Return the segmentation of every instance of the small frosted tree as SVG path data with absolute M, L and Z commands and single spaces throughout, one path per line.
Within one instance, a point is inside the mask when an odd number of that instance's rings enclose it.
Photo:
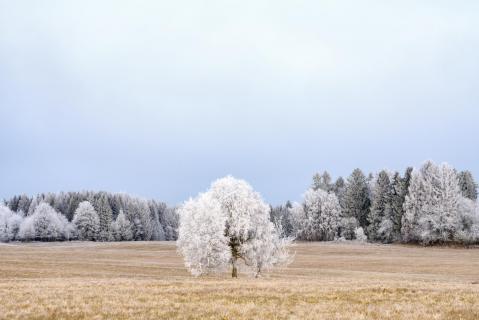
M 133 236 L 131 224 L 124 213 L 121 209 L 120 212 L 117 217 L 115 221 L 112 224 L 112 230 L 116 241 L 129 241 L 133 239 Z
M 372 193 L 372 205 L 368 215 L 368 231 L 369 239 L 373 241 L 383 241 L 387 242 L 391 237 L 392 230 L 391 207 L 391 186 L 388 173 L 384 170 L 380 172 L 374 185 L 374 189 Z
M 409 191 L 404 205 L 405 211 L 402 222 L 402 236 L 404 241 L 420 242 L 424 244 L 445 243 L 455 241 L 455 236 L 460 228 L 460 214 L 463 197 L 460 190 L 456 172 L 453 168 L 446 164 L 437 165 L 430 161 L 423 165 L 419 171 L 414 171 L 412 175 Z
M 328 192 L 333 190 L 334 186 L 332 183 L 332 180 L 330 174 L 326 171 L 324 171 L 323 174 L 316 173 L 313 177 L 313 182 L 311 187 L 314 191 L 315 190 L 321 189 Z
M 275 266 L 287 263 L 289 256 L 286 247 L 289 241 L 281 240 L 269 218 L 269 206 L 265 204 L 258 193 L 254 192 L 250 185 L 243 181 L 229 176 L 214 182 L 208 192 L 186 202 L 179 210 L 180 221 L 179 234 L 177 243 L 179 252 L 184 256 L 185 264 L 194 275 L 223 271 L 230 265 L 232 269 L 232 277 L 237 277 L 240 260 L 245 268 L 257 276 L 263 271 Z
M 340 221 L 339 232 L 338 232 L 340 236 L 346 240 L 354 240 L 356 237 L 356 230 L 359 226 L 358 222 L 357 222 L 356 218 L 352 217 L 342 217 Z
M 11 241 L 16 239 L 19 229 L 21 223 L 23 219 L 22 216 L 11 211 L 9 207 L 0 204 L 0 242 L 6 242 Z
M 40 202 L 36 207 L 32 214 L 24 219 L 21 224 L 19 230 L 19 239 L 28 241 L 30 240 L 49 241 L 68 240 L 71 235 L 72 229 L 66 218 L 56 211 L 48 204 L 44 202 Z
M 97 240 L 99 236 L 99 232 L 100 220 L 97 213 L 94 208 L 89 201 L 82 201 L 78 206 L 76 210 L 73 219 L 73 223 L 76 227 L 78 234 L 78 238 L 81 240 Z
M 300 239 L 312 241 L 329 241 L 334 240 L 338 233 L 338 229 L 340 224 L 341 209 L 337 198 L 335 194 L 327 192 L 321 189 L 309 189 L 304 195 L 304 199 L 302 205 L 298 208 L 295 209 L 295 222 L 296 236 Z
M 459 227 L 455 234 L 455 241 L 466 245 L 475 244 L 479 243 L 479 204 L 466 197 L 463 197 L 459 205 L 460 208 L 458 222 L 459 220 Z

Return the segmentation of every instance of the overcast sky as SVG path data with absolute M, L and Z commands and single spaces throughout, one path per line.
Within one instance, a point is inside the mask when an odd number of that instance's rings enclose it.
M 402 170 L 409 165 L 419 166 L 425 160 L 446 161 L 459 169 L 469 169 L 479 179 L 479 1 L 216 1 L 44 1 L 0 0 L 0 198 L 22 193 L 91 190 L 121 191 L 176 204 L 207 189 L 212 180 L 228 174 L 245 179 L 272 204 L 300 199 L 315 172 L 327 169 L 334 176 L 348 176 L 356 166 L 367 172 L 384 168 Z

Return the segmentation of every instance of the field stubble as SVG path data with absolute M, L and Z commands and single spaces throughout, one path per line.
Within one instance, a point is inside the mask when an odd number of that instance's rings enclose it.
M 289 267 L 272 272 L 257 280 L 241 274 L 239 279 L 230 279 L 228 274 L 195 278 L 187 272 L 173 242 L 133 242 L 111 243 L 73 242 L 63 243 L 0 244 L 0 319 L 198 319 L 409 319 L 479 319 L 479 248 L 470 249 L 438 247 L 430 248 L 396 245 L 365 245 L 350 243 L 299 243 L 294 246 L 295 260 Z

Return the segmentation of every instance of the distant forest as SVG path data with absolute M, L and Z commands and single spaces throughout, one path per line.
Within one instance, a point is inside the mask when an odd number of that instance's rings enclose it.
M 458 171 L 447 164 L 436 164 L 428 160 L 418 169 L 408 168 L 403 174 L 385 170 L 367 176 L 359 169 L 355 169 L 346 180 L 340 177 L 333 181 L 328 171 L 314 175 L 312 184 L 305 192 L 301 203 L 289 203 L 270 208 L 270 218 L 282 236 L 308 241 L 354 240 L 387 243 L 399 242 L 408 243 L 420 243 L 425 245 L 450 243 L 479 244 L 479 207 L 477 201 L 477 184 L 469 171 Z M 116 193 L 83 191 L 40 194 L 34 197 L 19 195 L 5 200 L 0 206 L 0 241 L 54 241 L 77 240 L 108 241 L 137 240 L 176 240 L 179 220 L 176 208 L 168 207 L 165 203 Z
M 10 217 L 4 220 L 11 220 L 11 226 L 7 223 L 3 222 L 3 241 L 14 240 L 34 240 L 43 241 L 70 240 L 74 239 L 104 241 L 127 240 L 177 240 L 178 219 L 174 208 L 169 208 L 165 203 L 152 200 L 147 200 L 120 193 L 83 191 L 81 192 L 65 192 L 40 194 L 34 197 L 25 195 L 15 196 L 3 202 L 6 207 L 0 208 L 0 240 L 2 240 L 2 215 Z M 81 231 L 85 228 L 90 228 L 87 238 Z M 119 227 L 123 228 L 124 234 L 119 234 Z M 9 215 L 6 209 L 12 212 Z

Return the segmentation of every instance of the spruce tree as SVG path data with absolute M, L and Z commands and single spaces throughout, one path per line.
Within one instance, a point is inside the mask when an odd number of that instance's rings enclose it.
M 336 195 L 340 204 L 341 208 L 344 209 L 344 198 L 345 186 L 345 182 L 343 178 L 342 177 L 338 177 L 333 186 L 333 190 L 332 190 Z
M 102 241 L 108 241 L 112 240 L 111 224 L 112 220 L 112 211 L 105 193 L 101 193 L 94 202 L 94 206 L 99 217 L 100 224 L 99 235 L 99 239 Z
M 390 224 L 391 218 L 391 187 L 388 173 L 384 170 L 379 173 L 376 181 L 375 188 L 372 199 L 372 205 L 368 217 L 369 226 L 368 227 L 368 235 L 370 240 L 377 241 L 389 241 L 391 230 L 386 230 L 386 228 L 381 228 Z
M 405 190 L 405 181 L 401 178 L 399 173 L 395 172 L 391 182 L 390 206 L 392 229 L 391 240 L 396 241 L 400 240 L 401 224 L 402 217 L 404 213 L 403 207 L 406 193 Z
M 369 191 L 367 181 L 365 176 L 360 169 L 355 169 L 348 179 L 346 185 L 344 195 L 344 207 L 343 209 L 345 217 L 352 217 L 356 219 L 361 227 L 366 230 L 368 223 L 367 219 L 369 211 L 370 204 Z

